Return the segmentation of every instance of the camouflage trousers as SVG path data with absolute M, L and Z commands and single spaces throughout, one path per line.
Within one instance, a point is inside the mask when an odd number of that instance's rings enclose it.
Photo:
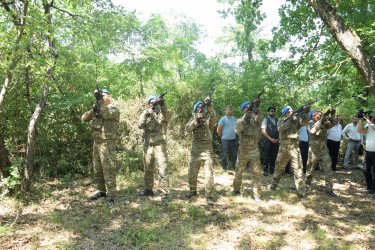
M 253 192 L 254 196 L 260 196 L 261 184 L 261 172 L 260 155 L 258 147 L 258 144 L 254 142 L 254 145 L 250 146 L 246 146 L 240 145 L 238 151 L 238 156 L 237 160 L 235 177 L 233 182 L 233 186 L 234 190 L 240 191 L 241 186 L 242 182 L 242 177 L 243 173 L 246 168 L 248 163 L 251 169 L 253 181 Z
M 93 151 L 93 168 L 98 190 L 101 192 L 106 192 L 108 199 L 114 199 L 116 195 L 116 145 L 115 141 L 107 140 L 94 140 Z
M 331 163 L 332 165 L 331 159 L 329 155 L 328 149 L 325 142 L 321 142 L 323 143 L 317 145 L 311 144 L 310 145 L 308 161 L 307 165 L 306 180 L 306 185 L 309 186 L 311 185 L 314 172 L 315 168 L 319 163 L 320 169 L 324 172 L 325 180 L 325 185 L 328 191 L 331 191 L 333 187 L 332 178 L 332 172 Z
M 282 141 L 280 146 L 277 159 L 275 164 L 276 166 L 272 181 L 272 185 L 277 185 L 281 178 L 282 174 L 286 167 L 286 166 L 290 160 L 292 166 L 294 175 L 294 180 L 297 191 L 297 193 L 301 195 L 305 195 L 305 182 L 303 174 L 303 170 L 299 146 L 298 139 L 287 139 L 286 141 Z
M 145 190 L 152 190 L 154 185 L 154 166 L 156 160 L 157 168 L 157 173 L 159 182 L 159 186 L 160 190 L 163 195 L 167 195 L 169 192 L 169 178 L 167 157 L 166 150 L 166 144 L 164 140 L 159 142 L 151 145 L 148 141 L 144 143 L 144 152 L 143 156 L 144 160 L 144 169 L 145 175 L 144 173 Z
M 205 191 L 206 197 L 212 197 L 214 190 L 214 181 L 213 166 L 212 161 L 213 153 L 212 142 L 203 144 L 193 142 L 190 158 L 189 167 L 188 177 L 190 192 L 194 192 L 197 191 L 197 184 L 198 174 L 202 163 L 203 163 L 205 172 Z

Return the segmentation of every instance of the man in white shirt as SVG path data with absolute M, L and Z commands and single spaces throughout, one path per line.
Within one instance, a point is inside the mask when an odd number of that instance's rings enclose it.
M 346 126 L 342 132 L 342 135 L 344 139 L 348 141 L 348 143 L 345 157 L 344 162 L 344 166 L 343 170 L 349 170 L 349 159 L 352 151 L 354 151 L 354 169 L 362 169 L 358 167 L 358 154 L 359 148 L 361 144 L 361 136 L 358 132 L 358 128 L 359 126 L 358 122 L 359 120 L 357 116 L 354 116 L 352 122 Z
M 375 125 L 373 117 L 365 117 L 366 121 L 370 125 L 366 128 L 363 127 L 363 119 L 361 119 L 360 125 L 358 129 L 358 132 L 362 134 L 366 134 L 366 152 L 365 156 L 366 168 L 366 182 L 367 186 L 368 194 L 374 194 L 375 192 L 375 179 L 374 175 L 375 167 Z
M 342 127 L 340 123 L 340 119 L 339 115 L 335 115 L 335 126 L 327 130 L 327 147 L 329 151 L 329 154 L 331 158 L 332 166 L 332 171 L 336 171 L 337 161 L 338 161 L 338 157 L 340 146 L 342 131 Z

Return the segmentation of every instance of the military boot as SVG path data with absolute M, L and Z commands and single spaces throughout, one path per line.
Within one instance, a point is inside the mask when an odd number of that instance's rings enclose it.
M 236 196 L 240 195 L 240 191 L 236 190 L 233 190 L 231 193 L 232 196 Z
M 154 194 L 152 190 L 144 190 L 140 192 L 139 191 L 138 196 L 153 196 Z
M 213 201 L 212 197 L 207 197 L 207 205 L 212 206 L 214 205 L 214 201 Z
M 328 190 L 330 191 L 326 191 L 328 192 L 326 193 L 332 197 L 337 197 L 337 196 L 332 190 Z
M 190 191 L 188 195 L 185 197 L 190 198 L 191 198 L 197 195 L 197 192 L 195 191 Z
M 107 201 L 107 207 L 113 207 L 115 203 L 114 200 L 115 199 L 110 199 L 108 200 Z
M 91 199 L 89 200 L 93 201 L 98 199 L 102 197 L 106 197 L 106 193 L 102 192 L 99 192 L 97 193 L 89 198 Z
M 164 196 L 161 198 L 161 202 L 162 206 L 168 206 L 168 200 L 166 196 Z

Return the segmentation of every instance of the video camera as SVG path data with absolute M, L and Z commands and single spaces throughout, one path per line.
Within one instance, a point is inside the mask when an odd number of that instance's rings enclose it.
M 372 112 L 373 111 L 363 111 L 363 109 L 359 109 L 359 111 L 357 115 L 358 119 L 364 119 L 365 116 L 371 116 Z

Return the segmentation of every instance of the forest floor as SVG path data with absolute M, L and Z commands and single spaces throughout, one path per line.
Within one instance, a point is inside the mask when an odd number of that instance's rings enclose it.
M 93 202 L 88 202 L 88 197 L 97 192 L 91 179 L 78 180 L 70 182 L 46 181 L 35 185 L 31 203 L 27 205 L 10 199 L 3 199 L 0 204 L 0 249 L 146 249 L 317 249 L 375 249 L 375 243 L 375 197 L 367 195 L 359 189 L 365 184 L 362 171 L 358 170 L 346 171 L 338 171 L 334 173 L 334 190 L 339 196 L 333 199 L 325 193 L 322 172 L 317 172 L 307 201 L 301 201 L 296 195 L 292 175 L 286 175 L 282 177 L 279 188 L 275 191 L 269 191 L 272 176 L 262 177 L 262 201 L 259 205 L 253 201 L 251 189 L 252 185 L 251 176 L 248 171 L 244 174 L 243 191 L 241 196 L 231 198 L 233 171 L 223 172 L 218 164 L 215 168 L 216 202 L 214 207 L 207 207 L 203 192 L 204 188 L 204 173 L 201 168 L 199 181 L 200 195 L 191 201 L 184 197 L 188 192 L 186 169 L 171 176 L 171 200 L 168 207 L 161 206 L 160 198 L 157 194 L 153 197 L 137 197 L 136 193 L 142 189 L 142 172 L 128 176 L 118 176 L 118 196 L 115 207 L 111 209 L 107 207 L 104 199 Z

